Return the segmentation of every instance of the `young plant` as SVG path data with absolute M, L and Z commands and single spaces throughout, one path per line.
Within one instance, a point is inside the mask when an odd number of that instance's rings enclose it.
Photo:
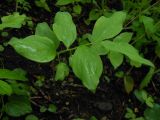
M 95 92 L 97 87 L 99 83 L 99 79 L 103 71 L 103 64 L 101 58 L 100 59 L 101 52 L 106 53 L 102 55 L 110 54 L 110 58 L 113 63 L 113 56 L 117 55 L 122 56 L 124 55 L 132 61 L 142 64 L 147 65 L 154 68 L 153 63 L 139 55 L 138 51 L 131 45 L 127 42 L 131 39 L 131 33 L 124 33 L 120 34 L 121 32 L 123 28 L 123 23 L 126 17 L 126 13 L 121 11 L 117 12 L 114 12 L 111 17 L 105 17 L 103 16 L 98 19 L 95 24 L 92 33 L 90 37 L 90 41 L 88 43 L 84 44 L 71 48 L 71 46 L 77 38 L 77 33 L 76 27 L 72 19 L 72 16 L 67 12 L 58 12 L 55 16 L 53 27 L 52 31 L 46 23 L 44 23 L 37 26 L 35 34 L 27 37 L 23 39 L 13 38 L 9 41 L 9 45 L 11 45 L 15 49 L 17 53 L 33 61 L 42 63 L 49 62 L 64 53 L 69 52 L 72 54 L 69 58 L 69 63 L 75 75 L 82 81 L 83 85 L 93 92 Z M 66 50 L 58 51 L 56 50 L 61 42 L 66 46 Z M 110 41 L 119 34 L 127 39 L 123 40 L 116 40 Z M 112 64 L 117 68 L 121 63 L 122 59 L 117 62 Z M 114 39 L 120 39 L 116 38 Z

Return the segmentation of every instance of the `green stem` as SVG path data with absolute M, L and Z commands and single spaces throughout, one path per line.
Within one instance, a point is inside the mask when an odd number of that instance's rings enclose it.
M 58 54 L 58 56 L 61 54 L 68 52 L 70 52 L 77 49 L 79 46 L 77 46 L 75 47 L 66 49 L 66 50 L 59 51 L 57 54 Z M 94 43 L 88 43 L 86 44 L 82 44 L 86 46 L 93 44 Z M 81 44 L 80 46 L 82 46 Z

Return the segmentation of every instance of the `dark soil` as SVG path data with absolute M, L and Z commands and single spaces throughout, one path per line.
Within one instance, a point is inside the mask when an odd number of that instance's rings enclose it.
M 129 96 L 125 91 L 123 84 L 123 79 L 115 78 L 115 71 L 105 56 L 103 60 L 104 66 L 104 71 L 102 76 L 98 87 L 96 93 L 92 93 L 82 86 L 81 82 L 73 75 L 72 71 L 69 72 L 71 73 L 65 81 L 61 82 L 55 82 L 54 79 L 55 69 L 56 60 L 53 62 L 45 64 L 39 64 L 28 60 L 22 57 L 15 52 L 11 47 L 7 46 L 4 51 L 5 52 L 0 53 L 1 66 L 1 67 L 9 69 L 21 68 L 27 71 L 30 81 L 29 85 L 36 89 L 36 92 L 32 94 L 31 100 L 33 109 L 33 113 L 43 120 L 71 120 L 78 117 L 88 120 L 92 115 L 97 117 L 100 120 L 124 120 L 124 115 L 128 106 L 134 109 L 138 109 L 137 114 L 139 115 L 143 115 L 143 111 L 145 108 L 135 97 L 131 92 Z M 46 22 L 51 25 L 53 18 L 55 14 L 60 9 L 55 6 L 53 0 L 52 2 L 48 2 L 52 12 L 50 13 L 42 9 L 35 6 L 32 0 L 29 0 L 33 10 L 27 12 L 22 9 L 18 9 L 19 13 L 24 13 L 32 18 L 35 27 L 37 23 L 42 22 Z M 8 29 L 4 30 L 9 33 L 9 37 L 4 37 L 0 36 L 0 43 L 2 44 L 7 41 L 13 36 L 22 38 L 26 36 L 30 35 L 34 33 L 34 28 L 30 29 L 26 26 L 24 26 L 20 29 Z M 85 5 L 83 11 L 84 9 L 82 16 L 77 18 L 75 15 L 74 20 L 77 26 L 79 35 L 82 35 L 83 33 L 90 32 L 93 26 L 87 26 L 83 21 L 84 17 L 88 16 L 87 10 L 91 9 L 91 5 Z M 0 0 L 0 17 L 6 15 L 15 11 L 15 2 L 10 0 L 12 2 L 7 2 L 7 0 Z M 153 79 L 153 82 L 149 85 L 148 90 L 152 95 L 156 96 L 160 96 L 160 89 L 156 89 L 160 87 L 160 74 L 156 74 Z M 132 75 L 136 82 L 135 88 L 138 88 L 139 83 L 147 72 L 148 68 L 143 67 L 140 69 L 133 69 Z M 48 113 L 50 112 L 41 113 L 39 110 L 41 106 L 46 106 L 51 103 L 54 103 L 58 108 L 56 113 Z M 45 76 L 45 81 L 44 86 L 40 88 L 35 86 L 34 83 L 37 75 Z M 125 64 L 118 70 L 128 71 L 131 68 Z M 25 118 L 11 118 L 11 120 L 22 120 Z M 67 60 L 66 56 L 62 56 L 61 60 Z M 110 78 L 110 82 L 106 81 L 106 76 Z M 155 99 L 160 103 L 160 98 Z M 116 6 L 116 4 L 111 3 L 112 6 Z

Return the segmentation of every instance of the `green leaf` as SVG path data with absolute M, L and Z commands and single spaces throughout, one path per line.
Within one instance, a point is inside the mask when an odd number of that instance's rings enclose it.
M 0 95 L 11 95 L 12 93 L 12 89 L 10 85 L 8 83 L 1 80 L 0 81 Z
M 44 23 L 38 23 L 36 28 L 35 35 L 38 35 L 43 37 L 47 37 L 52 40 L 55 44 L 55 46 L 57 49 L 59 45 L 59 41 L 55 34 L 50 28 L 46 22 L 42 22 Z
M 67 64 L 60 62 L 62 63 L 59 63 L 56 67 L 56 71 L 55 80 L 64 80 L 65 77 L 69 75 L 69 69 L 67 65 Z
M 92 9 L 89 13 L 89 19 L 90 21 L 95 20 L 97 20 L 101 15 L 100 11 L 97 9 Z
M 111 63 L 114 67 L 114 69 L 116 69 L 122 64 L 124 56 L 120 53 L 111 51 L 108 55 L 108 57 Z
M 31 115 L 27 115 L 25 119 L 26 120 L 39 120 L 37 116 L 30 114 Z
M 147 105 L 148 106 L 152 108 L 154 105 L 154 99 L 150 96 L 148 97 L 147 97 L 146 101 L 145 101 Z
M 134 94 L 139 101 L 143 103 L 145 102 L 145 99 L 143 98 L 147 98 L 147 92 L 145 90 L 141 89 L 140 90 L 136 90 L 135 89 Z
M 17 12 L 15 13 L 11 14 L 13 15 L 3 16 L 1 19 L 2 23 L 0 25 L 0 30 L 3 30 L 5 28 L 21 28 L 22 24 L 24 23 L 26 18 L 28 18 L 23 14 L 24 15 L 19 15 L 19 13 Z
M 75 40 L 77 36 L 76 27 L 74 23 L 73 24 L 72 16 L 67 12 L 60 12 L 56 13 L 55 19 L 55 23 L 53 25 L 53 30 L 59 40 L 63 42 L 66 47 L 69 48 L 71 45 Z
M 122 42 L 129 43 L 131 40 L 133 33 L 127 32 L 123 32 L 125 33 L 122 33 L 113 39 L 113 41 L 118 42 Z
M 0 45 L 0 52 L 3 52 L 5 48 L 4 49 L 3 45 Z
M 160 120 L 159 113 L 160 115 L 160 105 L 159 104 L 155 104 L 153 108 L 147 108 L 144 113 L 145 119 L 148 120 Z
M 46 1 L 47 0 L 36 0 L 35 2 L 36 6 L 40 7 L 45 9 L 46 11 L 51 12 L 51 11 Z
M 28 95 L 29 93 L 30 88 L 29 90 L 30 87 L 26 84 L 17 82 L 18 81 L 7 80 L 8 84 L 9 83 L 12 88 L 13 93 L 17 95 Z
M 47 108 L 45 106 L 41 106 L 40 108 L 40 112 L 42 112 L 42 113 L 47 111 Z
M 86 46 L 79 46 L 76 50 L 74 54 L 70 59 L 70 64 L 73 70 L 73 71 L 77 77 L 81 80 L 84 86 L 86 87 L 90 90 L 94 92 L 95 92 L 97 86 L 99 82 L 99 79 L 102 73 L 103 67 L 103 65 L 100 57 L 90 48 Z
M 132 77 L 130 76 L 125 76 L 124 79 L 124 85 L 125 89 L 128 94 L 133 90 L 134 85 L 134 81 Z
M 23 96 L 11 96 L 9 99 L 9 103 L 8 101 L 5 105 L 5 108 L 4 109 L 7 114 L 13 117 L 18 117 L 32 112 L 32 110 L 29 99 L 27 98 L 29 97 Z
M 54 113 L 57 111 L 57 107 L 53 104 L 49 104 L 48 111 Z
M 16 52 L 25 57 L 28 59 L 32 60 L 33 61 L 42 63 L 47 62 L 49 62 L 55 58 L 56 54 L 55 46 L 53 42 L 49 39 L 47 37 L 43 37 L 36 35 L 32 35 L 27 37 L 22 40 L 16 38 L 12 38 L 9 42 L 9 43 L 16 51 Z
M 141 82 L 140 85 L 140 89 L 144 89 L 142 88 L 147 87 L 150 82 L 151 81 L 154 74 L 155 68 L 151 67 L 150 69 L 144 78 Z
M 84 120 L 86 119 L 79 118 L 75 118 L 72 120 Z
M 144 25 L 146 33 L 155 33 L 156 31 L 156 26 L 154 24 L 154 19 L 150 17 L 145 16 L 141 16 L 140 19 L 140 20 Z
M 126 17 L 126 13 L 124 12 L 120 12 L 122 11 L 113 13 L 113 15 L 111 17 L 107 18 L 103 16 L 98 19 L 95 24 L 92 34 L 92 42 L 96 42 L 101 41 L 107 39 L 113 38 L 115 36 L 120 33 L 123 28 L 123 23 Z
M 76 5 L 73 7 L 73 11 L 77 14 L 81 14 L 82 10 L 82 7 L 80 5 Z
M 109 58 L 111 63 L 114 67 L 115 70 L 117 68 L 122 64 L 124 56 L 120 53 L 111 51 L 108 55 L 108 59 Z M 114 37 L 113 41 L 118 42 L 122 42 L 129 43 L 129 41 L 130 41 L 132 37 L 132 33 L 127 32 L 123 32 L 125 33 L 122 33 L 115 38 Z
M 99 55 L 106 55 L 109 51 L 106 50 L 104 46 L 103 46 L 99 43 L 94 43 L 96 44 L 92 44 L 91 48 Z
M 58 0 L 56 4 L 57 5 L 66 5 L 74 2 L 76 0 Z
M 99 120 L 94 116 L 93 116 L 89 119 L 92 120 Z
M 121 42 L 114 42 L 110 41 L 106 40 L 108 41 L 104 41 L 100 43 L 107 49 L 105 50 L 108 50 L 120 53 L 125 55 L 131 59 L 132 60 L 143 64 L 148 65 L 152 67 L 154 67 L 154 64 L 148 60 L 143 58 L 143 57 L 140 56 L 138 52 L 134 47 L 127 43 Z
M 25 81 L 29 80 L 26 78 L 26 71 L 23 70 L 19 68 L 13 70 L 5 69 L 0 69 L 0 78 L 3 79 L 7 79 L 16 80 Z
M 127 111 L 125 115 L 125 118 L 130 119 L 136 119 L 136 115 L 135 114 L 131 108 L 128 108 L 126 109 Z

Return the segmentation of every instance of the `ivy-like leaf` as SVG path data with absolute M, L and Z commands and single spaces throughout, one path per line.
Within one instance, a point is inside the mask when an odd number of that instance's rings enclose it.
M 27 37 L 22 40 L 16 38 L 12 38 L 9 42 L 9 46 L 10 44 L 16 51 L 16 52 L 30 60 L 42 63 L 47 62 L 48 62 L 54 59 L 56 55 L 56 50 L 54 42 L 51 40 L 49 38 L 36 35 L 32 35 Z
M 3 79 L 17 80 L 23 81 L 27 81 L 28 80 L 25 75 L 26 75 L 26 71 L 25 71 L 21 69 L 17 69 L 19 68 L 13 70 L 5 69 L 0 69 L 0 78 Z
M 41 23 L 38 23 L 36 28 L 35 35 L 38 35 L 43 37 L 47 37 L 52 40 L 55 44 L 55 46 L 57 49 L 59 45 L 59 41 L 55 34 L 51 29 L 47 23 L 45 22 Z
M 11 87 L 7 82 L 0 80 L 0 95 L 11 95 L 12 93 L 12 88 Z
M 53 30 L 59 40 L 63 42 L 66 47 L 69 48 L 71 45 L 75 40 L 77 36 L 77 33 L 75 24 L 73 23 L 72 16 L 67 12 L 60 12 L 56 13 L 55 19 L 55 23 L 53 25 Z
M 107 18 L 103 16 L 101 17 L 97 20 L 93 29 L 92 36 L 92 42 L 102 41 L 103 40 L 112 38 L 118 34 L 120 33 L 123 28 L 123 23 L 126 17 L 126 13 L 121 11 L 119 12 L 112 13 L 114 14 L 111 17 Z
M 102 73 L 103 67 L 103 65 L 100 57 L 90 48 L 86 46 L 79 46 L 72 57 L 70 59 L 70 64 L 73 70 L 73 71 L 78 78 L 82 81 L 83 85 L 89 89 L 90 90 L 94 92 L 95 92 L 97 86 L 99 82 L 99 79 Z
M 140 63 L 143 64 L 153 67 L 154 67 L 154 64 L 148 60 L 143 58 L 143 57 L 140 56 L 138 52 L 134 47 L 127 43 L 121 42 L 114 42 L 106 40 L 106 41 L 101 42 L 101 43 L 106 49 L 107 50 L 117 52 L 125 55 L 131 59 L 132 60 Z
M 22 24 L 25 22 L 26 16 L 27 15 L 19 15 L 19 13 L 17 12 L 11 15 L 5 16 L 4 15 L 1 19 L 2 23 L 0 25 L 0 30 L 3 30 L 5 28 L 21 28 Z

